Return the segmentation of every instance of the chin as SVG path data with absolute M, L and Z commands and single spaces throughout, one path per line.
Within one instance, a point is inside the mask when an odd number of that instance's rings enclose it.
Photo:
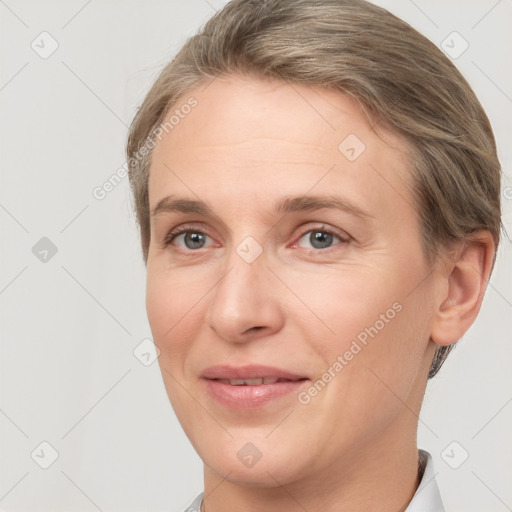
M 286 463 L 284 468 L 282 461 L 268 461 L 265 464 L 261 459 L 257 465 L 251 468 L 240 467 L 240 463 L 229 461 L 219 464 L 219 460 L 215 465 L 209 467 L 215 472 L 230 482 L 237 485 L 252 488 L 269 488 L 278 487 L 288 482 L 294 478 L 289 473 L 289 467 Z
M 278 449 L 265 439 L 250 441 L 231 439 L 229 443 L 215 443 L 216 447 L 212 450 L 212 444 L 205 451 L 199 447 L 198 452 L 205 465 L 223 478 L 234 484 L 257 488 L 267 488 L 276 487 L 295 478 L 290 472 L 293 467 L 293 473 L 298 473 L 297 458 L 291 454 L 286 455 L 286 447 L 282 445 Z

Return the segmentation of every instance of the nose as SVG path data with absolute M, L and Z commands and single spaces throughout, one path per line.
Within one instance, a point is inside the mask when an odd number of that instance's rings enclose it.
M 268 262 L 264 252 L 256 260 L 249 263 L 245 260 L 233 249 L 226 266 L 227 270 L 212 291 L 206 317 L 206 321 L 217 336 L 231 343 L 241 343 L 267 336 L 279 331 L 284 323 L 284 313 L 280 299 L 278 281 L 275 276 L 267 267 Z

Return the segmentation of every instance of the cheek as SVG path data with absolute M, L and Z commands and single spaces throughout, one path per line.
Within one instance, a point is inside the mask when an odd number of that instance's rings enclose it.
M 357 338 L 363 345 L 374 333 L 387 330 L 389 325 L 400 314 L 396 311 L 402 307 L 397 303 L 400 296 L 395 286 L 389 279 L 376 272 L 370 275 L 365 269 L 351 268 L 324 276 L 320 280 L 318 275 L 313 275 L 310 279 L 289 277 L 295 284 L 293 289 L 307 307 L 307 312 L 299 303 L 294 314 L 294 320 L 301 325 L 301 329 L 307 336 L 310 343 L 316 344 L 318 349 L 325 355 L 336 356 L 349 348 L 352 341 Z
M 167 366 L 176 367 L 184 358 L 195 332 L 202 324 L 199 315 L 201 297 L 205 294 L 204 285 L 198 280 L 180 279 L 180 274 L 176 273 L 172 276 L 166 272 L 157 273 L 148 269 L 146 292 L 146 311 L 155 343 L 161 351 L 160 358 L 161 363 L 165 362 Z
M 200 305 L 200 298 L 205 292 L 203 285 L 184 279 L 180 279 L 180 273 L 154 272 L 150 268 L 147 275 L 146 296 L 146 306 L 147 314 L 155 344 L 160 350 L 158 361 L 167 394 L 174 411 L 187 432 L 187 418 L 191 415 L 197 418 L 202 412 L 190 403 L 190 396 L 187 391 L 188 376 L 186 372 L 186 363 L 193 341 L 198 335 L 198 330 L 202 324 Z
M 375 281 L 369 285 L 361 286 L 361 293 L 343 307 L 343 301 L 338 308 L 331 307 L 330 318 L 338 335 L 336 342 L 322 348 L 322 357 L 329 369 L 338 361 L 328 400 L 333 400 L 333 410 L 339 410 L 339 417 L 336 422 L 344 422 L 347 409 L 351 411 L 350 415 L 357 423 L 364 422 L 367 426 L 375 424 L 385 425 L 403 409 L 403 404 L 408 402 L 411 391 L 423 366 L 428 341 L 429 323 L 428 304 L 424 296 L 396 290 L 387 293 L 384 286 L 379 293 Z M 344 403 L 343 410 L 335 408 L 338 403 Z M 368 296 L 366 290 L 372 290 Z
M 356 397 L 366 393 L 373 403 L 383 398 L 397 401 L 387 387 L 392 388 L 400 397 L 405 397 L 422 364 L 428 340 L 429 324 L 428 295 L 420 287 L 412 293 L 415 286 L 424 276 L 419 267 L 387 264 L 369 269 L 351 269 L 326 279 L 302 281 L 302 286 L 295 289 L 312 311 L 296 311 L 295 318 L 301 330 L 323 364 L 316 368 L 319 378 L 330 369 L 336 376 L 334 387 L 341 393 Z M 319 318 L 315 319 L 311 312 L 316 312 Z

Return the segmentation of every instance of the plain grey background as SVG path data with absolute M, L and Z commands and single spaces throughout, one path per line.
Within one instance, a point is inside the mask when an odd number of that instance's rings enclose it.
M 126 177 L 100 201 L 92 193 L 123 167 L 127 126 L 158 72 L 177 50 L 226 1 L 220 0 L 35 1 L 0 0 L 0 133 L 1 153 L 0 216 L 2 239 L 0 246 L 0 511 L 156 511 L 181 512 L 202 489 L 202 463 L 181 430 L 167 399 L 157 362 L 150 363 L 150 331 L 145 312 L 145 274 Z M 427 390 L 419 425 L 419 445 L 432 453 L 443 498 L 448 511 L 485 512 L 512 510 L 512 380 L 511 363 L 512 301 L 511 242 L 504 237 L 480 316 Z M 493 124 L 505 175 L 502 189 L 504 222 L 512 234 L 512 178 L 511 174 L 512 82 L 510 67 L 512 0 L 467 1 L 383 0 L 376 3 L 390 9 L 449 52 L 479 97 Z

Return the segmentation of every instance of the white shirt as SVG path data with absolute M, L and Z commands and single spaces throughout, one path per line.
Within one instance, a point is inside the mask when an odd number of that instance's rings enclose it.
M 407 508 L 405 512 L 445 512 L 436 480 L 435 475 L 432 457 L 429 453 L 423 450 L 419 450 L 420 466 L 424 468 L 422 478 L 420 484 Z M 203 495 L 202 492 L 184 512 L 200 512 Z

